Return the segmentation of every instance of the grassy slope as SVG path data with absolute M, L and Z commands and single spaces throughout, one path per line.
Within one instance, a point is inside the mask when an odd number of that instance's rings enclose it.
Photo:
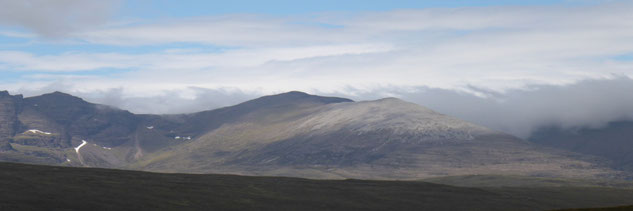
M 251 177 L 227 175 L 208 175 L 164 174 L 104 169 L 74 168 L 5 163 L 0 163 L 0 210 L 95 210 L 95 208 L 114 210 L 296 210 L 445 210 L 524 210 L 611 206 L 633 204 L 633 190 L 608 188 L 586 187 L 495 188 L 478 188 L 456 187 L 423 182 L 344 180 L 314 180 L 278 177 Z

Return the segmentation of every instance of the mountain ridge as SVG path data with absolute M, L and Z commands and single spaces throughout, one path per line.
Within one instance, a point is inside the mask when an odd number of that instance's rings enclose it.
M 422 106 L 393 98 L 356 102 L 345 98 L 325 97 L 295 91 L 269 96 L 265 96 L 232 106 L 194 113 L 173 115 L 140 115 L 87 102 L 79 98 L 59 92 L 26 98 L 17 103 L 5 100 L 13 109 L 2 109 L 4 119 L 16 120 L 21 127 L 2 139 L 13 149 L 0 154 L 0 160 L 56 165 L 100 167 L 179 173 L 232 173 L 250 175 L 293 176 L 316 178 L 414 179 L 428 177 L 490 173 L 566 177 L 620 177 L 623 173 L 607 169 L 595 159 L 539 147 L 512 136 L 430 110 Z

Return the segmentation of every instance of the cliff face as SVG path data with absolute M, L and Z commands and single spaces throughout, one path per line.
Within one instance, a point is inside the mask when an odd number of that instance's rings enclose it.
M 132 135 L 138 124 L 138 119 L 134 114 L 121 110 L 101 105 L 94 104 L 87 102 L 80 98 L 59 92 L 39 96 L 24 98 L 22 109 L 18 115 L 20 124 L 24 126 L 18 133 L 14 139 L 14 143 L 20 143 L 24 145 L 47 147 L 58 147 L 65 148 L 77 146 L 84 139 L 102 146 L 117 146 L 130 140 Z M 39 130 L 43 132 L 38 133 L 28 132 L 30 130 Z
M 10 150 L 12 149 L 9 143 L 10 138 L 14 136 L 19 129 L 20 125 L 17 116 L 19 112 L 23 98 L 22 95 L 18 95 L 14 96 L 10 95 L 7 91 L 1 91 L 0 94 L 0 151 Z

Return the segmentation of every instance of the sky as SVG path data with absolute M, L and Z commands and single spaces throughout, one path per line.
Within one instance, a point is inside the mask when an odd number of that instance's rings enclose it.
M 356 100 L 371 100 L 387 97 L 398 97 L 444 113 L 522 137 L 539 127 L 553 125 L 567 128 L 604 126 L 608 121 L 629 120 L 633 115 L 633 14 L 633 1 L 599 0 L 502 1 L 498 0 L 478 1 L 378 1 L 374 0 L 270 1 L 168 1 L 26 0 L 20 1 L 0 0 L 0 78 L 0 90 L 31 96 L 53 91 L 64 91 L 94 102 L 116 106 L 137 113 L 185 113 L 231 105 L 259 96 L 297 90 L 314 94 L 346 97 Z

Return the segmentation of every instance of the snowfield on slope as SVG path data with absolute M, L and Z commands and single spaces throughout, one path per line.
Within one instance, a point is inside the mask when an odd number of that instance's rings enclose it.
M 45 132 L 37 129 L 31 129 L 29 130 L 26 131 L 28 132 L 37 134 L 41 134 L 49 135 L 53 134 L 49 132 Z
M 74 148 L 77 154 L 79 154 L 79 150 L 85 145 L 88 143 L 84 140 L 82 140 L 82 144 L 81 144 L 77 147 Z

